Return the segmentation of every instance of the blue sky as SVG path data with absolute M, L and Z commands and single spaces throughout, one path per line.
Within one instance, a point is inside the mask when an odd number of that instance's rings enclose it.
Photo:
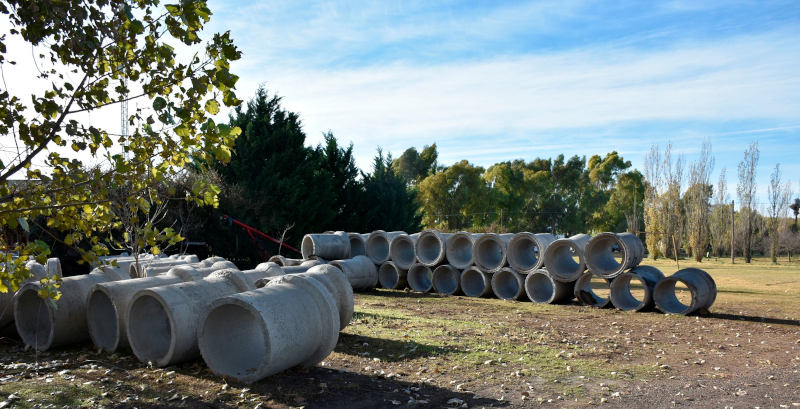
M 354 142 L 358 166 L 369 171 L 378 146 L 397 156 L 408 147 L 437 143 L 443 165 L 465 159 L 482 166 L 511 159 L 601 154 L 615 149 L 641 169 L 649 145 L 672 143 L 675 151 L 693 161 L 705 139 L 710 140 L 716 160 L 713 181 L 722 167 L 728 170 L 729 194 L 735 194 L 736 168 L 748 144 L 756 139 L 760 143 L 759 190 L 764 201 L 769 173 L 778 162 L 796 190 L 800 180 L 800 5 L 791 1 L 669 1 L 665 2 L 521 1 L 336 1 L 330 2 L 209 0 L 213 15 L 210 31 L 230 30 L 245 56 L 233 68 L 240 76 L 239 95 L 248 98 L 260 83 L 283 97 L 285 108 L 300 113 L 310 145 L 320 142 L 322 133 L 330 129 L 342 143 Z

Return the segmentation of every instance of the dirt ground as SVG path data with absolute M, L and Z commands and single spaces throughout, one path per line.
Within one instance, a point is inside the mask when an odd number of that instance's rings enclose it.
M 706 263 L 700 265 L 715 277 L 720 293 L 708 316 L 669 316 L 654 312 L 631 313 L 576 305 L 550 305 L 396 291 L 376 290 L 356 295 L 356 312 L 350 325 L 342 332 L 335 352 L 315 368 L 296 368 L 250 385 L 235 384 L 209 373 L 200 360 L 162 369 L 141 364 L 128 353 L 109 354 L 97 352 L 88 344 L 36 354 L 25 350 L 18 340 L 3 338 L 0 343 L 0 407 L 217 408 L 239 407 L 314 408 L 466 407 L 629 407 L 800 408 L 800 266 L 772 266 L 765 263 L 747 266 Z M 675 271 L 674 263 L 655 262 L 667 275 Z

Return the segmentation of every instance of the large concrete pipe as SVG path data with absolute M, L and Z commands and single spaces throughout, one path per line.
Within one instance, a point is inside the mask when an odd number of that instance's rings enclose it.
M 306 234 L 303 238 L 301 244 L 301 250 L 303 259 L 308 259 L 312 256 L 317 256 L 327 260 L 344 259 L 350 257 L 350 239 L 346 232 L 338 231 L 337 232 L 326 234 Z
M 569 282 L 578 280 L 586 269 L 584 250 L 591 237 L 585 234 L 578 234 L 567 238 L 562 238 L 554 241 L 546 248 L 544 255 L 544 261 L 545 267 L 554 279 L 564 282 Z M 577 257 L 579 261 L 575 261 L 573 257 Z
M 433 281 L 432 272 L 429 267 L 419 263 L 416 263 L 407 271 L 407 279 L 408 285 L 412 290 L 425 293 L 430 291 L 433 287 Z
M 42 299 L 39 295 L 40 283 L 32 282 L 26 284 L 16 293 L 14 301 L 14 316 L 18 334 L 26 344 L 40 351 L 48 350 L 52 347 L 71 344 L 87 340 L 89 337 L 86 319 L 86 301 L 88 293 L 92 286 L 99 283 L 128 279 L 129 277 L 119 274 L 114 270 L 102 266 L 95 269 L 89 274 L 67 277 L 62 280 L 60 288 L 61 296 L 58 300 L 54 301 Z
M 383 263 L 378 270 L 379 282 L 382 288 L 391 289 L 404 289 L 407 285 L 407 281 L 406 279 L 408 270 L 399 268 L 393 261 L 388 261 Z
M 497 298 L 505 300 L 519 300 L 525 295 L 524 276 L 511 268 L 505 267 L 493 274 L 491 281 L 491 286 L 494 293 Z
M 524 285 L 526 294 L 531 301 L 535 303 L 546 303 L 550 304 L 567 302 L 574 298 L 574 288 L 575 282 L 561 282 L 553 279 L 549 273 L 543 269 L 538 269 L 527 274 Z
M 368 289 L 376 287 L 378 280 L 378 275 L 377 270 L 371 259 L 365 256 L 356 256 L 356 257 L 344 260 L 335 260 L 330 262 L 330 264 L 342 270 L 350 283 L 353 289 Z
M 508 243 L 507 254 L 507 258 L 509 266 L 524 274 L 539 269 L 544 265 L 543 258 L 544 253 L 549 245 L 556 239 L 555 236 L 549 233 L 541 233 L 535 234 L 528 232 L 522 232 L 514 235 Z
M 705 271 L 695 268 L 685 268 L 658 282 L 653 291 L 653 298 L 658 309 L 665 313 L 687 315 L 696 312 L 705 311 L 709 310 L 715 300 L 717 292 L 717 287 L 712 277 Z M 676 285 L 679 281 L 687 287 L 691 294 L 691 302 L 687 305 L 681 302 L 676 295 Z
M 282 267 L 289 266 L 296 266 L 301 264 L 305 260 L 301 259 L 293 259 L 280 255 L 275 255 L 270 257 L 268 261 L 276 264 Z
M 594 291 L 592 283 L 595 276 L 591 272 L 586 272 L 581 275 L 574 285 L 574 295 L 582 304 L 600 308 L 604 308 L 611 305 L 610 297 L 603 297 L 599 295 Z M 609 292 L 610 290 L 611 279 L 601 278 L 597 277 L 594 281 L 601 280 L 604 285 L 609 286 Z
M 332 352 L 338 341 L 338 332 L 341 326 L 335 297 L 319 279 L 324 277 L 311 277 L 301 274 L 273 279 L 266 287 L 216 300 L 202 318 L 198 333 L 199 347 L 205 362 L 213 373 L 247 383 L 253 382 L 295 366 L 313 366 L 321 361 Z
M 452 234 L 448 233 L 442 233 L 436 230 L 426 230 L 421 232 L 415 243 L 415 251 L 418 262 L 426 266 L 431 267 L 437 266 L 444 261 L 446 253 L 446 243 Z
M 11 287 L 6 284 L 9 292 L 5 293 L 0 293 L 0 329 L 11 325 L 14 321 L 14 312 L 13 308 L 14 300 L 14 293 L 11 293 Z M 30 272 L 30 277 L 23 282 L 23 284 L 30 282 L 38 282 L 42 279 L 48 277 L 53 277 L 48 272 L 46 267 L 32 260 L 26 263 L 25 268 Z
M 491 293 L 491 274 L 481 271 L 477 266 L 472 266 L 462 271 L 460 278 L 461 291 L 468 297 L 483 297 Z
M 390 247 L 391 243 L 395 237 L 406 234 L 405 232 L 401 231 L 386 232 L 382 230 L 376 230 L 370 234 L 366 242 L 366 256 L 370 258 L 374 264 L 379 265 L 390 259 Z
M 649 266 L 637 266 L 637 267 L 616 277 L 611 284 L 610 289 L 610 298 L 613 305 L 620 310 L 629 311 L 640 311 L 652 309 L 654 307 L 654 303 L 652 295 L 655 285 L 664 278 L 663 273 L 655 267 Z M 632 291 L 632 285 L 633 281 L 639 283 L 643 292 L 641 299 L 635 297 Z
M 403 234 L 397 235 L 391 240 L 389 249 L 390 256 L 389 258 L 398 268 L 406 270 L 410 268 L 416 261 L 416 257 L 415 244 L 420 234 L 416 233 L 411 235 Z
M 370 234 L 352 233 L 347 233 L 349 238 L 350 246 L 350 252 L 348 258 L 352 258 L 356 256 L 362 255 L 366 255 L 366 241 Z
M 460 273 L 458 269 L 448 264 L 444 264 L 437 267 L 433 270 L 432 281 L 432 285 L 435 292 L 444 295 L 453 295 L 460 291 Z
M 140 290 L 134 294 L 129 306 L 127 336 L 134 355 L 142 362 L 150 362 L 161 367 L 192 359 L 198 356 L 197 339 L 198 320 L 214 300 L 230 295 L 255 289 L 257 281 L 267 276 L 281 275 L 281 267 L 276 269 L 240 271 L 233 269 L 227 269 L 215 271 L 203 279 Z
M 156 276 L 95 284 L 90 290 L 87 300 L 86 315 L 89 335 L 96 347 L 111 352 L 128 346 L 127 334 L 129 305 L 133 297 L 139 290 L 182 282 L 200 280 L 215 271 L 223 269 L 236 269 L 235 265 L 229 261 L 216 262 L 211 267 L 195 268 L 185 265 L 174 266 L 167 273 Z M 270 263 L 266 263 L 259 266 L 263 268 L 278 267 Z
M 513 234 L 507 233 L 503 234 L 487 233 L 475 240 L 473 250 L 474 262 L 478 267 L 487 272 L 497 272 L 506 265 L 507 258 L 506 257 L 507 246 Z
M 592 237 L 587 244 L 585 248 L 585 257 L 588 270 L 594 274 L 607 278 L 613 278 L 621 274 L 627 270 L 635 267 L 643 260 L 644 254 L 644 247 L 640 239 L 633 233 L 618 233 L 605 232 Z M 618 261 L 614 255 L 615 250 L 619 251 L 622 260 Z
M 472 234 L 468 232 L 460 231 L 462 232 L 453 233 L 448 239 L 446 243 L 446 258 L 449 264 L 458 269 L 466 269 L 473 265 L 473 249 L 475 240 L 483 234 Z

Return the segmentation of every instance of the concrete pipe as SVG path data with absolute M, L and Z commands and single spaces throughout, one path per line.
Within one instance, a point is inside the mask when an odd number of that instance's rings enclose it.
M 492 292 L 491 287 L 491 283 L 492 275 L 480 270 L 477 266 L 472 266 L 462 271 L 460 278 L 461 291 L 468 297 L 482 297 L 486 296 Z
M 542 268 L 544 264 L 543 257 L 544 253 L 549 245 L 555 240 L 555 236 L 549 233 L 541 233 L 535 234 L 527 232 L 522 232 L 514 235 L 508 243 L 507 258 L 509 266 L 524 274 Z
M 378 270 L 379 282 L 382 288 L 391 289 L 404 289 L 407 285 L 407 271 L 409 270 L 399 268 L 394 261 L 388 261 L 383 263 Z
M 59 277 L 63 276 L 62 271 L 61 263 L 59 258 L 48 258 L 46 262 L 46 271 L 48 276 L 59 276 Z
M 664 278 L 663 273 L 655 267 L 649 266 L 638 266 L 632 270 L 621 274 L 616 277 L 611 284 L 610 289 L 610 298 L 613 305 L 617 308 L 624 311 L 637 311 L 650 310 L 654 307 L 654 303 L 652 295 L 655 285 Z M 641 299 L 633 295 L 632 288 L 632 283 L 640 283 L 643 293 Z
M 520 300 L 525 294 L 524 276 L 511 268 L 505 267 L 493 274 L 491 281 L 491 287 L 496 297 L 503 300 Z
M 129 278 L 135 278 L 151 276 L 166 272 L 173 266 L 189 264 L 187 261 L 175 258 L 168 258 L 164 259 L 147 260 L 145 261 L 140 260 L 138 264 L 134 262 L 130 264 L 129 271 Z
M 127 336 L 134 355 L 142 362 L 151 362 L 155 365 L 162 367 L 193 359 L 198 356 L 197 335 L 198 320 L 213 301 L 226 296 L 255 289 L 258 280 L 268 276 L 282 275 L 281 267 L 273 264 L 276 268 L 265 270 L 254 270 L 240 271 L 232 269 L 217 270 L 201 280 L 180 283 L 140 290 L 134 294 L 129 306 Z M 230 334 L 225 334 L 231 339 Z
M 350 252 L 348 258 L 352 258 L 356 256 L 362 255 L 366 255 L 366 241 L 369 236 L 368 234 L 354 233 L 347 233 L 349 238 L 350 246 Z
M 433 267 L 439 265 L 444 261 L 446 254 L 446 243 L 453 234 L 447 233 L 442 233 L 436 230 L 426 230 L 421 232 L 415 243 L 415 247 L 416 258 L 419 263 L 429 267 Z
M 197 337 L 204 361 L 215 374 L 247 383 L 251 383 L 295 366 L 312 366 L 320 362 L 332 352 L 337 343 L 340 324 L 334 297 L 322 283 L 313 278 L 302 275 L 283 276 L 260 289 L 215 300 L 202 318 Z
M 182 282 L 195 281 L 203 278 L 215 271 L 225 269 L 236 269 L 235 265 L 228 261 L 216 262 L 210 267 L 200 267 L 194 268 L 187 265 L 182 265 L 171 268 L 167 273 L 157 276 L 95 284 L 90 290 L 86 304 L 86 316 L 89 334 L 95 346 L 109 352 L 128 347 L 127 331 L 128 323 L 128 311 L 130 303 L 133 297 L 139 290 Z
M 415 244 L 420 234 L 418 233 L 412 235 L 402 234 L 396 236 L 391 240 L 389 248 L 389 258 L 398 268 L 406 270 L 410 268 L 416 261 L 416 257 Z
M 579 234 L 568 238 L 557 239 L 550 244 L 545 251 L 544 256 L 544 265 L 547 270 L 555 280 L 566 282 L 577 281 L 586 269 L 584 250 L 591 237 L 585 234 Z M 574 260 L 575 256 L 578 260 Z
M 465 269 L 470 267 L 474 263 L 473 256 L 473 249 L 475 240 L 483 235 L 481 234 L 473 234 L 463 231 L 452 234 L 446 242 L 446 257 L 449 264 L 458 269 Z
M 195 263 L 199 263 L 200 261 L 197 255 L 191 254 L 186 254 L 188 255 L 184 255 L 182 259 L 188 263 L 190 264 Z
M 717 287 L 712 277 L 705 271 L 695 268 L 685 268 L 668 277 L 664 278 L 655 285 L 653 292 L 653 297 L 657 308 L 665 313 L 687 315 L 696 312 L 708 311 L 715 301 L 717 291 Z M 691 294 L 691 302 L 687 305 L 680 301 L 676 295 L 676 290 L 675 286 L 679 281 L 687 287 Z
M 301 264 L 305 260 L 301 259 L 293 259 L 285 257 L 281 255 L 277 255 L 270 257 L 269 262 L 273 262 L 277 264 L 282 267 L 289 266 L 296 266 Z
M 524 285 L 526 294 L 531 301 L 535 303 L 546 303 L 551 304 L 567 302 L 573 299 L 575 282 L 561 282 L 553 279 L 547 271 L 543 269 L 538 269 L 527 274 Z
M 368 289 L 376 287 L 378 280 L 378 275 L 377 268 L 370 258 L 363 256 L 357 256 L 353 258 L 344 260 L 335 260 L 330 262 L 330 264 L 342 270 L 350 283 L 353 289 Z
M 580 278 L 574 283 L 574 295 L 582 304 L 600 308 L 604 308 L 611 305 L 610 297 L 602 297 L 595 292 L 592 286 L 594 274 L 587 272 L 580 276 Z M 605 285 L 609 287 L 609 292 L 612 280 L 598 277 L 598 279 L 605 283 Z
M 398 236 L 407 234 L 405 232 L 401 231 L 386 232 L 382 230 L 376 230 L 370 234 L 366 242 L 366 256 L 370 258 L 374 264 L 379 265 L 390 259 L 390 246 L 393 239 Z
M 0 293 L 0 329 L 1 329 L 14 322 L 14 312 L 13 308 L 14 300 L 14 293 L 10 293 L 11 289 L 12 288 L 8 287 L 8 293 Z M 33 282 L 37 283 L 42 279 L 48 277 L 52 277 L 47 271 L 46 267 L 32 260 L 26 263 L 25 268 L 30 272 L 30 278 L 26 279 L 23 283 Z
M 14 316 L 18 334 L 26 344 L 40 351 L 48 350 L 53 347 L 81 342 L 89 338 L 86 316 L 86 298 L 93 285 L 105 282 L 127 279 L 127 276 L 117 274 L 115 270 L 100 267 L 87 274 L 63 278 L 60 288 L 62 296 L 54 302 L 40 298 L 38 292 L 41 285 L 37 282 L 31 282 L 24 285 L 17 293 L 14 300 Z
M 433 287 L 433 281 L 432 272 L 429 267 L 419 263 L 416 263 L 407 271 L 407 281 L 410 288 L 415 291 L 425 293 L 430 291 Z
M 511 233 L 501 234 L 488 233 L 475 240 L 473 250 L 474 262 L 478 267 L 487 272 L 497 272 L 506 265 L 506 252 L 508 243 L 513 236 Z
M 452 295 L 458 293 L 460 289 L 460 272 L 454 267 L 448 264 L 437 266 L 433 271 L 432 280 L 432 285 L 435 292 L 444 295 Z
M 597 275 L 607 278 L 613 278 L 621 274 L 627 270 L 636 267 L 643 260 L 644 254 L 644 247 L 640 239 L 632 233 L 620 233 L 620 234 L 605 232 L 597 235 L 591 238 L 585 248 L 585 253 L 586 263 L 588 270 Z M 616 259 L 614 253 L 616 247 L 621 257 L 620 262 Z
M 302 238 L 301 249 L 303 259 L 308 259 L 312 256 L 317 256 L 328 260 L 343 259 L 348 258 L 350 254 L 350 239 L 347 233 L 340 231 L 328 234 L 307 234 Z

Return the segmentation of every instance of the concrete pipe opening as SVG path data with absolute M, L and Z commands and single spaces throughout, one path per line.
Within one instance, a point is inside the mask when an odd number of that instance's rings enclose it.
M 408 271 L 407 280 L 409 286 L 412 290 L 425 293 L 430 291 L 433 285 L 432 280 L 432 272 L 430 268 L 421 264 L 414 264 Z
M 546 249 L 544 263 L 547 270 L 555 280 L 565 282 L 574 281 L 578 279 L 585 270 L 585 265 L 583 261 L 583 253 L 576 243 L 568 239 L 560 239 L 555 241 Z
M 524 293 L 524 282 L 521 274 L 509 268 L 505 268 L 495 274 L 494 272 L 491 282 L 491 286 L 494 293 L 499 299 L 508 300 L 518 300 Z
M 406 272 L 398 268 L 394 262 L 386 262 L 380 266 L 378 271 L 379 281 L 382 288 L 391 289 L 402 289 L 405 285 L 405 276 Z
M 366 245 L 366 255 L 376 264 L 382 263 L 388 260 L 390 253 L 390 243 L 386 232 L 379 230 L 372 233 L 367 240 Z
M 525 288 L 528 298 L 535 303 L 552 303 L 555 295 L 555 282 L 549 275 L 544 272 L 533 272 L 528 274 L 525 280 Z
M 451 295 L 459 291 L 459 271 L 450 265 L 441 265 L 434 269 L 433 274 L 433 288 L 438 294 Z
M 447 240 L 445 253 L 449 264 L 458 269 L 467 269 L 473 262 L 473 252 L 474 240 L 471 234 L 467 232 L 459 232 L 454 234 Z
M 491 280 L 489 274 L 485 273 L 474 267 L 463 270 L 460 279 L 460 283 L 462 291 L 467 297 L 481 297 L 489 293 L 491 288 Z
M 610 287 L 610 298 L 614 306 L 619 309 L 625 311 L 640 311 L 651 304 L 651 296 L 650 289 L 644 279 L 633 273 L 623 273 L 614 279 Z
M 226 303 L 216 307 L 208 314 L 202 326 L 203 359 L 218 373 L 232 374 L 236 378 L 246 378 L 253 369 L 257 368 L 266 360 L 269 353 L 269 337 L 263 321 L 253 307 L 244 303 Z
M 713 304 L 716 298 L 717 289 L 713 278 L 705 271 L 694 268 L 685 268 L 658 282 L 653 291 L 653 298 L 658 309 L 669 314 L 680 314 L 685 315 L 697 312 L 707 311 Z
M 419 236 L 415 245 L 416 256 L 419 263 L 432 267 L 440 263 L 443 259 L 445 255 L 445 242 L 442 236 L 437 231 L 424 231 Z
M 17 331 L 24 343 L 33 347 L 37 350 L 44 350 L 48 349 L 52 342 L 55 334 L 54 328 L 55 324 L 54 319 L 53 312 L 47 301 L 38 296 L 38 286 L 24 286 L 16 295 L 17 299 L 14 304 L 14 314 Z
M 118 317 L 116 309 L 109 295 L 100 287 L 99 289 L 91 292 L 87 304 L 87 321 L 89 334 L 95 346 L 103 349 L 107 351 L 112 351 L 116 350 L 119 344 L 120 336 L 120 331 L 118 327 Z
M 315 254 L 315 248 L 313 239 L 309 234 L 303 237 L 301 244 L 301 253 L 303 258 L 306 259 L 310 256 Z
M 495 234 L 486 234 L 475 241 L 473 252 L 474 260 L 478 267 L 490 272 L 498 271 L 504 265 L 506 260 L 505 251 L 505 244 L 499 236 Z
M 529 271 L 538 267 L 541 256 L 539 246 L 532 234 L 528 233 L 519 233 L 512 238 L 508 244 L 507 257 L 509 265 L 513 268 L 519 271 Z
M 365 239 L 361 234 L 357 233 L 348 233 L 350 244 L 350 251 L 349 258 L 361 255 L 366 255 L 366 250 Z
M 582 304 L 600 308 L 605 308 L 611 304 L 609 296 L 610 292 L 610 280 L 596 276 L 591 273 L 585 273 L 576 281 L 574 290 L 575 296 Z
M 623 242 L 614 233 L 601 233 L 592 238 L 588 243 L 585 250 L 585 256 L 587 268 L 594 273 L 601 276 L 610 278 L 622 273 L 627 266 L 624 262 L 626 248 Z
M 415 247 L 414 241 L 407 235 L 399 235 L 392 240 L 390 244 L 390 258 L 397 267 L 406 270 L 412 266 L 416 260 Z
M 139 360 L 143 362 L 156 362 L 166 357 L 170 350 L 173 338 L 173 324 L 167 309 L 157 297 L 146 293 L 139 296 L 132 302 L 129 312 L 128 334 L 130 346 Z

